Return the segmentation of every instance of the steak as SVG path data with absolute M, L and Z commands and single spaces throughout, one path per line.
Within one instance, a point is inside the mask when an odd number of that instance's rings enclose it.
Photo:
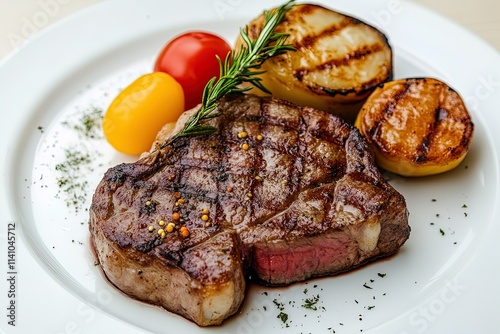
M 353 126 L 330 114 L 307 107 L 300 107 L 276 98 L 247 95 L 231 95 L 219 101 L 218 111 L 222 115 L 207 122 L 218 129 L 214 134 L 203 137 L 181 138 L 168 146 L 159 144 L 136 162 L 121 164 L 108 170 L 95 191 L 90 211 L 90 234 L 100 265 L 107 277 L 116 287 L 132 297 L 157 305 L 190 319 L 201 326 L 220 324 L 224 319 L 237 312 L 244 298 L 246 282 L 248 278 L 267 285 L 284 285 L 314 277 L 337 274 L 357 267 L 369 261 L 395 253 L 409 237 L 408 213 L 404 197 L 383 179 L 374 162 L 374 156 L 364 139 Z

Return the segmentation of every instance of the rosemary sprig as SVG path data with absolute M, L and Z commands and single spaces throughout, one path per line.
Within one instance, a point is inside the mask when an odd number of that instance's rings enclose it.
M 295 0 L 289 0 L 288 2 L 280 6 L 274 11 L 266 11 L 264 27 L 256 40 L 250 40 L 247 26 L 239 32 L 245 44 L 238 49 L 229 52 L 224 61 L 217 57 L 220 67 L 219 80 L 215 77 L 210 80 L 205 87 L 203 92 L 201 108 L 187 120 L 182 130 L 171 138 L 165 145 L 171 144 L 180 137 L 189 137 L 203 135 L 208 135 L 216 131 L 215 127 L 203 124 L 200 122 L 221 115 L 215 111 L 217 107 L 217 101 L 225 95 L 233 93 L 242 93 L 256 87 L 265 92 L 270 93 L 263 85 L 260 78 L 255 76 L 266 72 L 258 70 L 267 59 L 296 49 L 291 45 L 286 43 L 289 34 L 274 32 L 275 28 L 282 22 L 286 14 L 293 6 Z M 243 87 L 239 86 L 246 81 L 251 86 Z

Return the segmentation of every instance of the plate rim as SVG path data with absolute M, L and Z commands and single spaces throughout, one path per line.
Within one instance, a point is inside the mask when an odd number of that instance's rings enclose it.
M 32 47 L 37 41 L 49 38 L 54 31 L 60 31 L 61 29 L 65 29 L 79 18 L 86 17 L 99 10 L 103 10 L 103 7 L 109 6 L 112 7 L 122 2 L 117 0 L 105 1 L 103 4 L 96 4 L 91 6 L 87 9 L 79 13 L 64 19 L 59 23 L 48 29 L 28 43 L 22 48 L 14 53 L 3 59 L 0 63 L 0 74 L 4 69 L 4 67 L 9 66 L 9 62 L 17 61 L 16 57 L 21 53 L 29 52 Z M 485 42 L 479 39 L 474 35 L 456 24 L 455 29 L 458 29 L 461 33 L 466 32 L 469 39 L 473 39 L 477 45 L 481 45 L 481 48 L 487 48 L 484 50 L 490 50 L 485 53 L 494 53 L 499 60 L 500 58 L 500 54 Z M 37 252 L 28 246 L 34 257 L 38 259 L 45 268 L 43 268 L 53 276 L 55 269 L 51 267 L 47 268 L 47 258 L 42 256 Z M 492 137 L 488 139 L 494 144 L 495 152 L 497 155 L 495 160 L 497 163 L 496 170 L 498 170 L 498 152 L 499 154 L 498 142 Z M 437 17 L 441 20 L 443 20 L 443 18 L 432 12 L 422 7 L 420 10 L 432 16 Z M 11 210 L 16 207 L 12 197 L 7 194 L 6 198 L 10 201 L 8 205 Z M 8 168 L 4 178 L 8 178 L 8 176 L 16 167 L 11 163 Z M 16 181 L 11 179 L 6 182 L 8 186 L 6 189 L 14 189 L 15 187 L 14 182 Z M 15 139 L 8 140 L 19 144 L 23 135 L 19 133 Z M 10 152 L 6 152 L 6 156 L 10 158 L 15 155 L 15 150 L 11 150 Z M 25 231 L 21 231 L 23 238 L 30 239 L 29 234 Z M 418 5 L 409 2 L 405 5 L 418 7 Z M 19 213 L 14 212 L 12 216 L 20 217 Z M 494 212 L 494 217 L 498 217 L 498 209 Z M 448 19 L 444 19 L 445 22 L 452 23 Z M 379 1 L 376 3 L 384 3 L 387 1 Z M 11 159 L 7 158 L 6 161 L 14 161 Z M 150 3 L 154 3 L 156 1 L 150 1 Z M 4 82 L 0 80 L 0 85 Z M 4 165 L 2 165 L 2 170 L 3 172 Z M 54 277 L 52 277 L 57 280 L 59 278 Z

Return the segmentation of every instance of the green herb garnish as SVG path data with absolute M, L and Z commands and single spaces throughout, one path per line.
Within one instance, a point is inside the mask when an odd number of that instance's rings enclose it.
M 277 317 L 279 319 L 287 326 L 285 327 L 289 327 L 288 323 L 287 325 L 288 318 L 288 314 L 283 312 L 280 312 Z
M 203 94 L 201 108 L 187 120 L 182 130 L 171 138 L 163 147 L 172 143 L 180 137 L 188 137 L 211 134 L 217 131 L 215 127 L 201 124 L 201 121 L 216 117 L 220 115 L 216 111 L 218 100 L 224 96 L 233 93 L 242 93 L 256 87 L 265 92 L 270 93 L 263 85 L 258 75 L 266 71 L 258 71 L 262 64 L 268 59 L 296 49 L 291 45 L 286 43 L 289 34 L 274 32 L 275 28 L 282 22 L 286 14 L 294 6 L 294 0 L 289 0 L 288 2 L 280 6 L 275 11 L 265 11 L 265 22 L 259 37 L 252 41 L 248 36 L 248 26 L 241 30 L 240 34 L 245 43 L 239 49 L 229 52 L 224 61 L 217 57 L 220 67 L 220 74 L 218 80 L 215 76 L 206 84 Z M 241 83 L 251 83 L 249 87 L 241 87 Z
M 274 299 L 273 302 L 277 308 L 280 312 L 277 316 L 278 319 L 280 319 L 285 327 L 289 328 L 288 319 L 288 314 L 284 312 L 285 308 L 284 309 L 284 304 L 277 301 L 277 299 Z
M 102 131 L 101 131 L 103 115 L 104 114 L 103 109 L 95 106 L 90 106 L 83 110 L 78 110 L 78 114 L 72 116 L 77 118 L 76 122 L 69 120 L 62 122 L 63 125 L 68 127 L 77 132 L 79 136 L 80 136 L 86 139 L 98 139 L 102 137 Z
M 316 311 L 318 309 L 317 305 L 320 299 L 320 297 L 321 296 L 317 295 L 310 298 L 305 299 L 303 304 L 302 305 L 303 308 Z
M 56 182 L 60 191 L 63 191 L 66 195 L 66 205 L 69 207 L 74 207 L 76 213 L 81 207 L 81 203 L 85 202 L 87 195 L 88 182 L 85 178 L 85 174 L 81 169 L 91 170 L 91 162 L 93 161 L 90 154 L 78 148 L 73 149 L 65 149 L 65 161 L 55 165 L 55 169 L 58 174 L 56 178 Z

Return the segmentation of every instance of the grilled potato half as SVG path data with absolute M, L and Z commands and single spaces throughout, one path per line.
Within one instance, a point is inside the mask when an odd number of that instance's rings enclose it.
M 352 123 L 364 101 L 377 85 L 392 79 L 392 50 L 385 35 L 376 29 L 354 18 L 317 5 L 301 4 L 293 7 L 287 14 L 284 20 L 275 31 L 289 34 L 287 41 L 298 50 L 267 60 L 262 67 L 266 72 L 260 76 L 264 85 L 275 96 L 303 106 L 310 106 L 333 113 Z M 264 24 L 265 18 L 262 14 L 248 25 L 248 33 L 251 40 L 256 39 L 260 33 Z M 237 49 L 243 42 L 240 36 L 236 44 Z
M 387 170 L 403 176 L 423 176 L 441 173 L 451 170 L 460 164 L 468 152 L 473 134 L 474 125 L 468 112 L 459 94 L 446 84 L 438 80 L 430 78 L 416 78 L 399 80 L 386 83 L 375 90 L 367 100 L 358 115 L 355 125 L 374 148 L 379 166 Z

